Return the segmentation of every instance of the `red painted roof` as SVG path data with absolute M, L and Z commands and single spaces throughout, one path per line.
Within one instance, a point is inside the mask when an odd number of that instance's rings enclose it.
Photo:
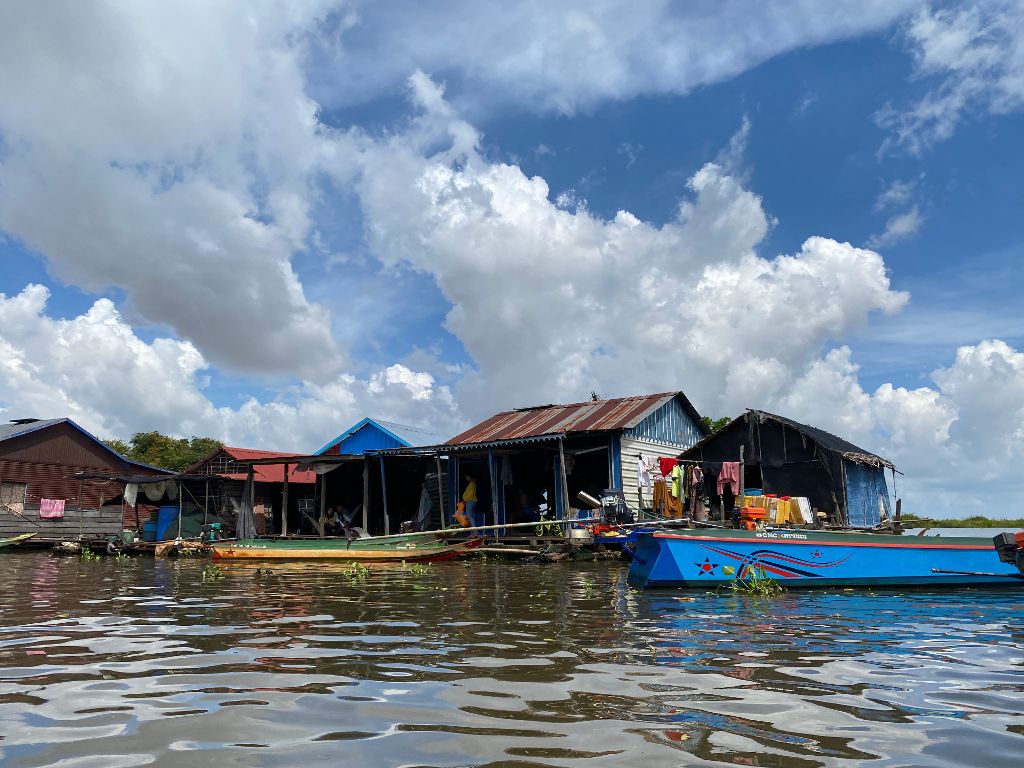
M 681 392 L 667 392 L 649 395 L 601 400 L 561 405 L 548 405 L 502 412 L 473 427 L 448 441 L 447 445 L 458 445 L 520 439 L 545 435 L 623 430 L 637 426 L 646 417 L 677 396 L 683 397 L 685 409 L 693 412 L 696 421 L 700 418 Z
M 304 454 L 259 450 L 225 446 L 221 449 L 237 460 L 243 460 L 273 458 L 285 458 L 303 456 Z M 253 465 L 255 482 L 284 483 L 284 464 L 278 465 Z M 304 483 L 311 484 L 315 482 L 316 474 L 311 471 L 298 471 L 293 463 L 289 468 L 288 483 Z M 231 479 L 246 480 L 248 475 L 241 473 L 229 473 L 220 475 Z

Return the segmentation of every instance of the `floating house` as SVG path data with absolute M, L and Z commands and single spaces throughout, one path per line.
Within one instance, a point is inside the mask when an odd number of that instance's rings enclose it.
M 186 469 L 184 475 L 201 476 L 211 480 L 202 491 L 205 497 L 196 491 L 194 505 L 197 510 L 201 509 L 204 520 L 210 516 L 233 527 L 233 523 L 243 502 L 246 482 L 252 469 L 253 483 L 247 503 L 251 504 L 256 532 L 261 535 L 299 529 L 305 516 L 313 524 L 314 490 L 317 475 L 312 471 L 297 468 L 297 454 L 223 446 Z M 279 463 L 251 464 L 256 460 L 280 460 Z M 287 508 L 287 515 L 282 518 L 282 511 Z
M 780 496 L 808 497 L 813 508 L 827 514 L 833 524 L 867 528 L 878 524 L 881 518 L 890 516 L 890 501 L 884 470 L 897 471 L 891 462 L 826 431 L 760 410 L 749 411 L 681 453 L 681 460 L 716 463 L 743 461 L 743 488 L 755 488 Z
M 370 451 L 429 446 L 440 444 L 447 438 L 443 435 L 422 428 L 409 426 L 387 421 L 364 418 L 343 432 L 316 452 L 317 455 L 362 455 Z
M 470 478 L 477 484 L 478 511 L 487 523 L 500 524 L 527 521 L 546 505 L 560 519 L 580 504 L 576 500 L 580 490 L 599 497 L 604 489 L 623 489 L 627 504 L 636 512 L 651 507 L 650 489 L 639 485 L 636 471 L 640 458 L 674 457 L 709 434 L 698 413 L 682 391 L 521 408 L 499 413 L 458 435 L 437 449 L 447 458 L 446 514 L 450 520 Z
M 135 527 L 123 502 L 122 484 L 103 479 L 76 477 L 80 474 L 127 474 L 158 478 L 171 475 L 171 471 L 130 460 L 116 452 L 69 418 L 51 419 L 19 419 L 0 427 L 0 538 L 23 533 L 35 533 L 40 540 L 116 535 L 126 526 Z

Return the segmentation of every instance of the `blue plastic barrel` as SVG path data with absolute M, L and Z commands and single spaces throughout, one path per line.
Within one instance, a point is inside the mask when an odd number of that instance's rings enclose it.
M 157 522 L 156 540 L 161 541 L 175 538 L 177 534 L 177 521 L 180 508 L 176 505 L 168 505 L 159 507 Z
M 147 521 L 143 523 L 143 540 L 149 542 L 153 542 L 157 541 L 157 527 L 158 525 L 156 521 Z

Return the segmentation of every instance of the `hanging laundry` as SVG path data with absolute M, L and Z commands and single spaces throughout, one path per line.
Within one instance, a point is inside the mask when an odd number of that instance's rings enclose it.
M 651 487 L 652 480 L 649 463 L 641 453 L 638 458 L 637 467 L 637 486 L 641 488 Z
M 129 483 L 125 485 L 124 494 L 125 503 L 130 507 L 134 507 L 136 503 L 138 491 L 138 484 L 134 483 Z
M 678 463 L 671 469 L 671 493 L 673 497 L 678 499 L 682 497 L 682 468 Z
M 739 494 L 739 487 L 740 483 L 739 472 L 739 462 L 723 462 L 718 476 L 717 485 L 717 491 L 719 495 L 723 495 L 723 491 L 727 486 L 734 496 Z
M 62 519 L 64 515 L 65 500 L 45 499 L 40 499 L 40 504 L 39 517 L 42 519 Z
M 660 457 L 658 460 L 661 473 L 665 478 L 669 478 L 671 476 L 672 470 L 678 463 L 677 459 L 673 458 Z

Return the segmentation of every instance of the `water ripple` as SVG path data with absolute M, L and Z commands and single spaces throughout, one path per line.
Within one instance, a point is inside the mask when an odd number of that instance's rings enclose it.
M 337 568 L 303 565 L 223 567 L 223 578 L 203 581 L 201 562 L 139 560 L 86 563 L 29 552 L 4 554 L 0 565 L 0 762 L 5 766 L 190 766 L 214 762 L 259 766 L 287 766 L 317 761 L 383 766 L 514 766 L 857 765 L 869 760 L 892 765 L 1017 765 L 1024 748 L 1024 609 L 1017 592 L 789 593 L 770 601 L 702 593 L 632 591 L 625 583 L 623 567 L 609 563 L 542 566 L 488 562 L 431 566 L 424 574 L 390 566 L 354 579 Z

